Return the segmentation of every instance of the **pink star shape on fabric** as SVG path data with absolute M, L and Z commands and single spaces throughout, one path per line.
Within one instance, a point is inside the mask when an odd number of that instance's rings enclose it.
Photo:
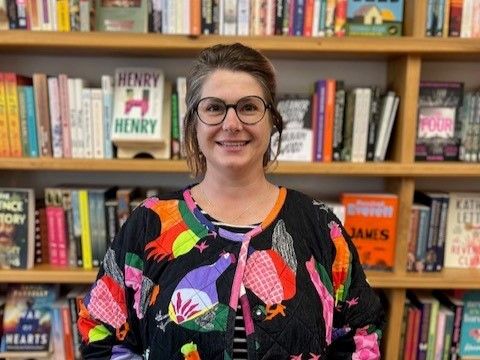
M 320 355 L 316 355 L 316 354 L 310 353 L 309 355 L 312 357 L 308 360 L 320 360 Z
M 204 250 L 210 246 L 206 244 L 206 241 L 204 241 L 199 244 L 196 244 L 195 247 L 200 250 L 198 251 L 201 253 L 203 253 Z
M 302 354 L 298 354 L 300 355 L 291 355 L 291 356 L 290 360 L 302 360 Z
M 349 308 L 353 306 L 358 304 L 358 302 L 359 298 L 357 297 L 354 298 L 346 301 L 348 305 Z

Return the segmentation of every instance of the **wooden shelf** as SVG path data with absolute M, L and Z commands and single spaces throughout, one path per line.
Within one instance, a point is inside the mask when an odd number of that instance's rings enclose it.
M 413 273 L 399 274 L 383 272 L 367 271 L 367 277 L 370 283 L 374 288 L 391 289 L 480 289 L 480 270 L 445 269 L 440 273 Z M 97 274 L 97 270 L 85 270 L 77 268 L 57 268 L 47 265 L 36 266 L 33 270 L 0 270 L 0 283 L 9 283 L 13 282 L 22 283 L 47 283 L 70 284 L 89 284 L 94 282 Z
M 440 177 L 445 178 L 456 177 L 480 177 L 480 163 L 443 162 L 433 163 L 402 163 L 390 162 L 346 163 L 342 162 L 326 163 L 281 162 L 271 167 L 270 171 L 276 174 L 291 175 L 320 175 L 335 176 L 342 175 L 365 176 L 400 177 Z M 105 160 L 37 158 L 0 158 L 0 171 L 5 170 L 50 171 L 97 172 L 138 172 L 187 173 L 188 169 L 185 160 L 161 160 L 143 159 L 125 160 L 121 159 Z
M 402 274 L 394 273 L 372 272 L 367 272 L 367 277 L 371 285 L 377 288 L 390 289 L 480 289 L 480 270 L 470 269 L 444 269 L 440 273 L 406 273 Z
M 269 56 L 279 58 L 295 58 L 300 59 L 304 56 L 323 58 L 327 55 L 333 55 L 337 57 L 348 57 L 357 59 L 361 57 L 372 58 L 383 58 L 400 55 L 420 55 L 425 58 L 442 59 L 480 59 L 480 39 L 398 37 L 398 38 L 377 37 L 311 38 L 279 36 L 253 36 L 239 37 L 217 36 L 197 36 L 125 33 L 91 32 L 53 32 L 9 30 L 0 32 L 1 53 L 35 53 L 81 55 L 126 55 L 191 57 L 197 54 L 203 48 L 220 43 L 230 43 L 240 41 L 245 44 L 257 48 Z

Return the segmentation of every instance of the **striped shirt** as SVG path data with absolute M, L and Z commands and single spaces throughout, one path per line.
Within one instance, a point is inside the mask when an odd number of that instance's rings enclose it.
M 248 360 L 247 338 L 243 313 L 242 308 L 239 301 L 236 313 L 235 320 L 234 328 L 233 351 L 233 360 Z M 196 204 L 204 216 L 215 225 L 226 229 L 233 232 L 245 233 L 257 226 L 259 224 L 255 224 L 246 226 L 241 226 L 228 224 L 217 220 L 213 218 L 199 206 Z

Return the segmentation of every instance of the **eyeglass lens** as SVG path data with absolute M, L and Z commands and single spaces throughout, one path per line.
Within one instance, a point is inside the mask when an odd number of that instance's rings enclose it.
M 265 104 L 261 98 L 253 96 L 240 99 L 234 106 L 227 106 L 223 100 L 212 97 L 205 98 L 200 101 L 198 105 L 197 110 L 200 120 L 208 124 L 220 124 L 224 119 L 227 111 L 227 107 L 234 107 L 234 108 L 239 119 L 246 124 L 252 124 L 261 120 L 265 113 L 266 109 Z

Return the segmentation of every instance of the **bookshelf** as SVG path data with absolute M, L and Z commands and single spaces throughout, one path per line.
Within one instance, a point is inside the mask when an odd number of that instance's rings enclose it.
M 0 63 L 0 70 L 16 71 L 18 64 L 11 60 L 17 58 L 30 66 L 29 70 L 36 67 L 35 58 L 28 60 L 30 55 L 41 56 L 48 59 L 51 67 L 64 62 L 66 54 L 78 64 L 88 58 L 101 58 L 108 62 L 127 56 L 132 64 L 142 60 L 193 58 L 203 48 L 220 42 L 227 43 L 239 41 L 262 51 L 274 60 L 319 62 L 340 61 L 356 66 L 365 61 L 376 61 L 385 65 L 385 83 L 400 95 L 400 106 L 392 138 L 393 142 L 387 162 L 359 164 L 347 163 L 280 163 L 272 168 L 273 176 L 314 180 L 319 177 L 328 177 L 335 180 L 349 178 L 354 182 L 359 178 L 382 179 L 386 190 L 399 194 L 400 208 L 394 272 L 388 273 L 368 272 L 369 283 L 385 292 L 390 303 L 388 323 L 384 339 L 384 359 L 396 359 L 400 346 L 400 332 L 406 289 L 430 289 L 434 288 L 453 289 L 480 289 L 480 271 L 447 269 L 437 274 L 410 274 L 405 272 L 408 225 L 410 210 L 417 181 L 458 182 L 480 179 L 480 164 L 456 163 L 414 163 L 414 153 L 418 92 L 423 64 L 444 61 L 456 64 L 480 59 L 480 39 L 430 38 L 423 37 L 427 0 L 405 0 L 404 38 L 341 38 L 260 37 L 181 36 L 175 35 L 107 33 L 56 33 L 46 32 L 0 31 L 1 54 L 8 56 L 8 60 Z M 22 173 L 32 185 L 46 172 L 53 173 L 60 182 L 63 174 L 82 173 L 80 181 L 88 180 L 83 174 L 94 177 L 101 173 L 116 176 L 133 172 L 161 175 L 160 179 L 187 173 L 186 163 L 181 161 L 132 160 L 23 159 L 1 158 L 0 163 L 0 177 L 2 185 L 15 186 Z M 14 280 L 20 282 L 73 283 L 92 283 L 97 272 L 78 269 L 64 269 L 42 266 L 30 271 L 14 271 L 0 270 L 0 282 L 5 283 Z M 173 70 L 161 65 L 167 73 L 183 72 L 187 69 Z M 38 70 L 48 72 L 48 67 L 40 64 Z M 103 69 L 95 70 L 99 76 Z M 114 63 L 109 72 L 113 72 Z

